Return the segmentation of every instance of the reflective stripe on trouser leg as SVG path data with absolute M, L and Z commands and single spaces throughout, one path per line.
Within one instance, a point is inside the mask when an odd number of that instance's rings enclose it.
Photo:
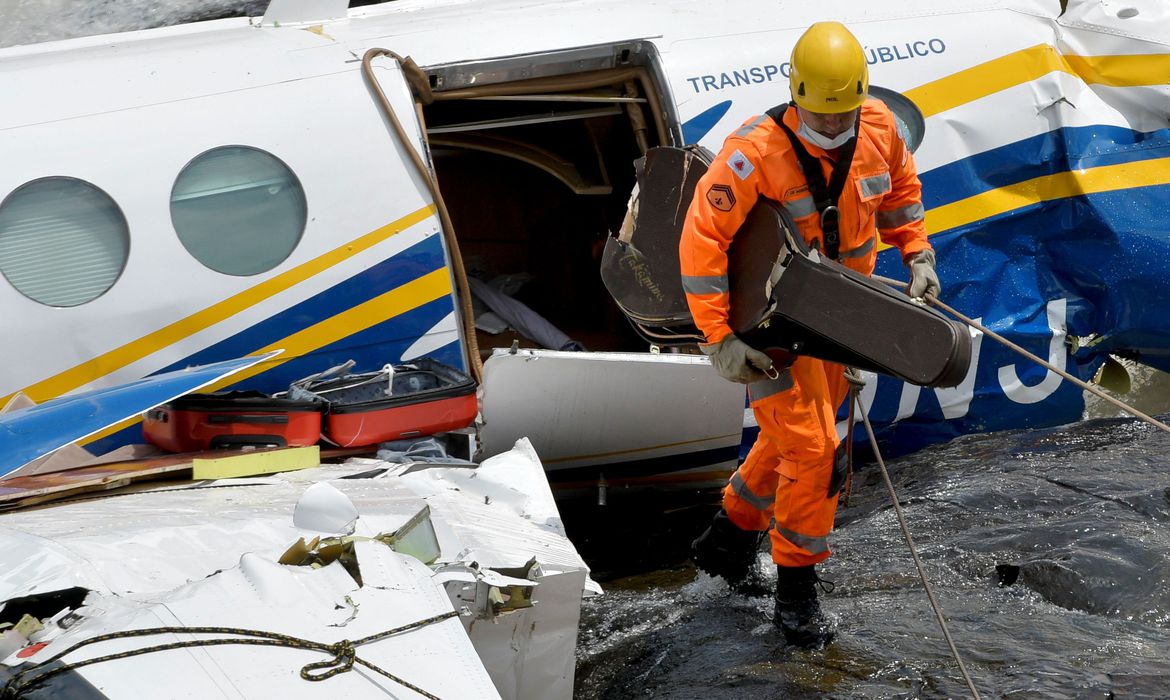
M 836 410 L 848 392 L 842 366 L 802 356 L 791 367 L 794 388 L 753 402 L 753 408 L 761 430 L 761 439 L 774 444 L 778 459 L 774 480 L 777 485 L 773 513 L 775 524 L 771 534 L 773 561 L 782 566 L 805 566 L 822 561 L 830 555 L 827 537 L 832 529 L 838 496 L 827 496 L 838 440 L 835 427 Z
M 745 460 L 732 476 L 723 493 L 723 506 L 733 524 L 745 530 L 762 531 L 767 529 L 773 516 L 773 507 L 778 477 L 776 469 L 779 462 L 779 452 L 774 442 L 770 440 L 761 432 Z
M 733 475 L 724 491 L 723 506 L 733 524 L 747 530 L 760 531 L 767 530 L 773 518 L 780 457 L 780 450 L 776 441 L 761 431 L 757 439 L 744 462 Z M 753 409 L 768 398 L 793 389 L 794 385 L 790 372 L 783 370 L 777 378 L 754 382 L 748 385 L 748 393 Z

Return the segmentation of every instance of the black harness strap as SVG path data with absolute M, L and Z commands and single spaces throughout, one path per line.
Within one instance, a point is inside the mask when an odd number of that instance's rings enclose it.
M 855 136 L 840 147 L 831 175 L 830 181 L 826 183 L 819 159 L 810 154 L 798 137 L 782 120 L 789 104 L 782 104 L 771 109 L 766 112 L 783 130 L 790 140 L 808 185 L 817 210 L 820 215 L 820 222 L 824 237 L 824 252 L 830 258 L 836 260 L 839 254 L 840 243 L 838 202 L 850 169 L 857 141 L 856 135 L 859 124 L 855 123 Z

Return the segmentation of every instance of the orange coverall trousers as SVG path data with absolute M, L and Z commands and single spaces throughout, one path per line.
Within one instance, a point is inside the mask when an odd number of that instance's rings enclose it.
M 828 495 L 839 441 L 836 430 L 836 412 L 849 390 L 842 365 L 802 356 L 777 379 L 753 383 L 748 386 L 750 402 L 761 432 L 745 460 L 733 475 L 723 494 L 723 505 L 732 523 L 745 530 L 762 531 L 775 522 L 770 533 L 773 561 L 780 566 L 795 567 L 818 563 L 830 556 L 827 537 L 833 526 L 839 494 Z

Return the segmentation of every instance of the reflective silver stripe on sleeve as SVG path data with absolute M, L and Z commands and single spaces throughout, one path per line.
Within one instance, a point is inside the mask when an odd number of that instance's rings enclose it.
M 766 497 L 756 496 L 747 486 L 738 470 L 731 477 L 730 484 L 738 497 L 745 501 L 754 508 L 762 511 L 770 509 L 774 503 L 775 497 L 774 493 Z
M 871 236 L 866 242 L 859 246 L 850 250 L 839 253 L 839 258 L 853 258 L 862 257 L 868 255 L 875 245 L 875 237 Z
M 775 379 L 769 379 L 750 383 L 748 386 L 748 393 L 751 401 L 757 401 L 774 395 L 792 388 L 794 385 L 790 371 L 786 369 Z
M 868 198 L 886 193 L 891 190 L 891 182 L 889 172 L 884 172 L 877 175 L 861 178 L 859 183 L 863 197 Z
M 784 528 L 776 527 L 776 532 L 790 542 L 806 550 L 812 554 L 819 554 L 829 551 L 828 542 L 827 537 L 812 537 L 791 531 Z
M 795 218 L 799 218 L 810 215 L 816 212 L 815 202 L 811 196 L 806 196 L 793 200 L 781 202 L 785 209 Z
M 924 208 L 920 201 L 911 204 L 888 211 L 878 211 L 876 215 L 876 221 L 878 228 L 884 230 L 896 228 L 912 222 L 924 220 Z
M 743 125 L 733 134 L 738 137 L 745 137 L 768 118 L 766 114 L 759 116 L 750 122 Z
M 727 293 L 729 290 L 728 275 L 710 276 L 694 276 L 682 275 L 682 285 L 685 292 L 691 294 L 710 294 Z

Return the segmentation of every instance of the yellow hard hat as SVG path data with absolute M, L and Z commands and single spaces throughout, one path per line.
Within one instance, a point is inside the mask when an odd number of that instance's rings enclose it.
M 789 76 L 792 98 L 797 105 L 811 112 L 822 113 L 843 113 L 859 108 L 868 94 L 868 69 L 862 46 L 843 24 L 836 22 L 819 22 L 810 26 L 798 40 L 792 51 Z

